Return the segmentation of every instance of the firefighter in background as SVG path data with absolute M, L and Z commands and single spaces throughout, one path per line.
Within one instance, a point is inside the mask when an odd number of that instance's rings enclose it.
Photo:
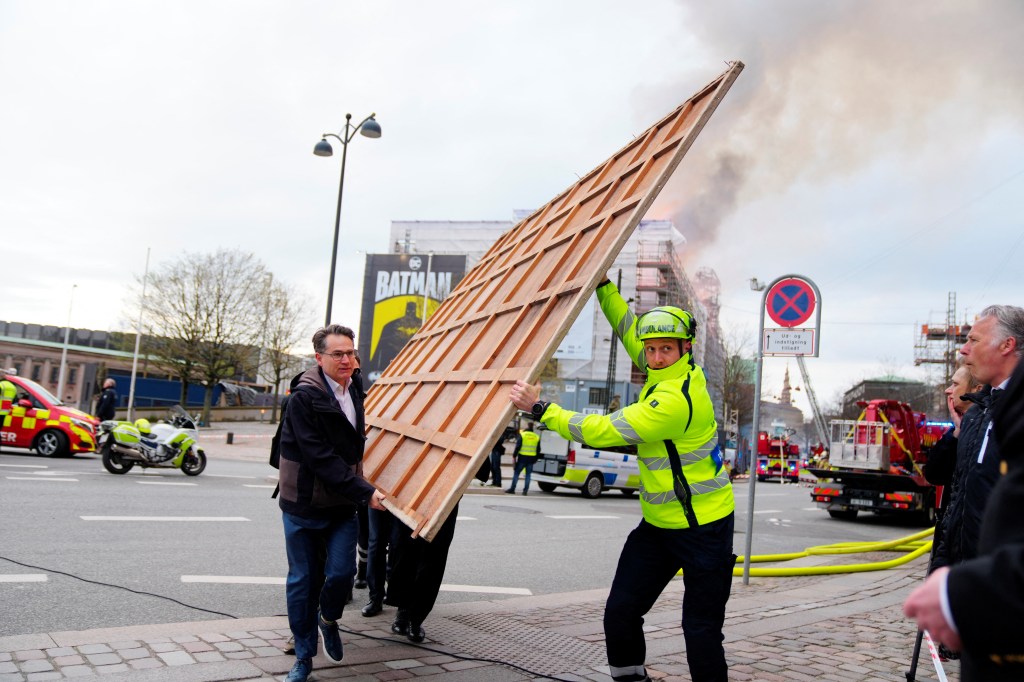
M 13 373 L 13 370 L 0 370 L 0 430 L 10 425 L 10 415 L 16 396 L 17 389 L 15 385 L 7 379 L 7 373 Z M 3 439 L 0 439 L 1 444 Z
M 525 429 L 518 431 L 515 449 L 513 453 L 514 465 L 511 486 L 503 492 L 514 495 L 520 473 L 525 470 L 523 496 L 528 495 L 533 467 L 537 459 L 540 438 L 534 431 L 533 422 L 528 422 Z
M 728 680 L 722 630 L 736 557 L 733 553 L 734 497 L 717 439 L 717 425 L 703 370 L 693 362 L 692 347 L 696 325 L 692 314 L 672 306 L 657 307 L 636 318 L 611 281 L 603 281 L 596 292 L 603 311 L 633 362 L 648 374 L 638 402 L 607 415 L 587 415 L 566 410 L 558 405 L 539 401 L 539 387 L 517 380 L 510 397 L 517 407 L 528 411 L 564 437 L 596 448 L 637 444 L 643 520 L 629 535 L 622 550 L 605 609 L 604 626 L 609 667 L 613 680 L 628 682 L 650 680 L 645 667 L 646 647 L 642 620 L 670 580 L 683 568 L 684 593 L 682 623 L 691 678 L 696 682 L 715 682 Z

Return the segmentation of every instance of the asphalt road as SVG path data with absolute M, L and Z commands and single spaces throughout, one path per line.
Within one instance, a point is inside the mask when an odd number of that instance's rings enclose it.
M 54 460 L 5 449 L 0 456 L 0 599 L 0 636 L 64 630 L 222 618 L 276 615 L 284 612 L 283 579 L 287 571 L 278 505 L 269 498 L 276 472 L 266 464 L 267 426 L 239 427 L 235 446 L 224 447 L 224 430 L 204 433 L 210 461 L 204 474 L 192 479 L 175 470 L 135 470 L 121 477 L 107 473 L 96 455 Z M 528 495 L 466 494 L 460 504 L 458 524 L 439 603 L 456 602 L 603 588 L 609 585 L 624 537 L 640 521 L 639 501 L 612 491 L 589 501 L 574 491 L 560 489 L 550 494 L 534 490 Z M 752 554 L 771 554 L 842 541 L 893 539 L 920 529 L 903 519 L 865 516 L 855 521 L 836 521 L 811 504 L 808 486 L 758 483 L 756 489 Z M 737 482 L 736 554 L 744 552 L 748 482 Z M 354 607 L 362 606 L 367 594 L 357 589 Z M 180 520 L 155 520 L 151 517 L 175 517 Z

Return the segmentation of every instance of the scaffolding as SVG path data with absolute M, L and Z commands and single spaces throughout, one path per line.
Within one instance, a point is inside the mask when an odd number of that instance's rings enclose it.
M 957 323 L 957 313 L 956 292 L 949 292 L 945 324 L 920 324 L 920 332 L 915 343 L 915 366 L 926 364 L 941 365 L 944 373 L 943 380 L 944 385 L 950 385 L 957 364 L 958 350 L 966 341 L 971 325 Z

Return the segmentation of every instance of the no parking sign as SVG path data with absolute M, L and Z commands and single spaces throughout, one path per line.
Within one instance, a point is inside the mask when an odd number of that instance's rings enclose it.
M 820 315 L 820 294 L 815 284 L 807 278 L 796 275 L 787 275 L 774 281 L 765 295 L 762 317 L 762 351 L 764 355 L 777 356 L 817 356 L 819 347 Z M 764 312 L 778 327 L 768 328 L 764 327 Z

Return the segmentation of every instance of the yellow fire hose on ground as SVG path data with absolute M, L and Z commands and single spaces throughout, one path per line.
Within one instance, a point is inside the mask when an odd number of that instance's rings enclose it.
M 849 554 L 886 551 L 907 553 L 892 560 L 869 563 L 821 566 L 750 568 L 750 575 L 757 577 L 779 577 L 836 574 L 885 570 L 910 562 L 931 550 L 934 529 L 930 528 L 917 533 L 890 541 L 856 542 L 846 542 L 810 547 L 800 552 L 769 555 L 751 555 L 750 563 L 781 562 L 812 556 Z M 743 576 L 744 557 L 737 557 L 737 566 L 734 570 L 734 576 Z

